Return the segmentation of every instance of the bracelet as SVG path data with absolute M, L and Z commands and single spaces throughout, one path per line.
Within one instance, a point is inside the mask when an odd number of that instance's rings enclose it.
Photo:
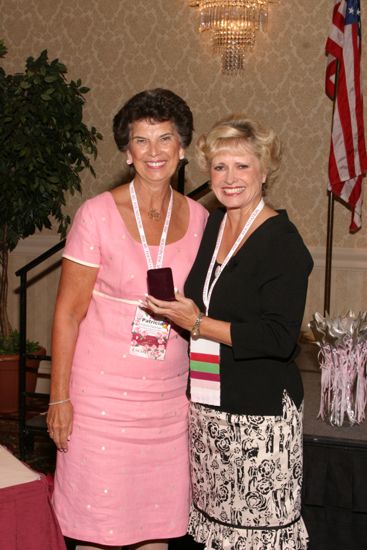
M 70 401 L 70 398 L 68 398 L 66 399 L 57 401 L 49 402 L 48 405 L 49 406 L 65 403 Z
M 198 338 L 200 335 L 200 326 L 204 313 L 200 311 L 197 317 L 191 330 L 191 336 L 195 338 Z

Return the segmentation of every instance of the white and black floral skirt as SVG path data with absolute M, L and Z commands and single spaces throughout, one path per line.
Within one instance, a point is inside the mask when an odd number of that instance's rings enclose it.
M 197 542 L 205 544 L 205 549 L 226 550 L 307 550 L 308 535 L 300 514 L 301 506 L 302 460 L 302 427 L 303 409 L 298 410 L 289 396 L 284 391 L 283 402 L 283 414 L 279 416 L 257 416 L 229 414 L 195 403 L 190 405 L 190 451 L 193 498 L 190 514 L 189 532 Z

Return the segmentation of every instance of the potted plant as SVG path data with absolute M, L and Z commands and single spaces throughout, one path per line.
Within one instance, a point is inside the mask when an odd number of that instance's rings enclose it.
M 19 367 L 19 332 L 12 329 L 9 335 L 0 337 L 0 413 L 4 414 L 15 413 L 18 409 L 19 391 L 18 393 L 19 379 L 18 375 Z M 26 382 L 25 387 L 27 392 L 31 392 L 35 390 L 37 379 L 37 375 L 39 364 L 39 360 L 35 359 L 27 359 L 27 365 Z M 26 352 L 32 354 L 41 356 L 45 354 L 46 350 L 35 341 L 27 341 L 26 346 Z
M 19 339 L 10 326 L 7 307 L 8 285 L 8 255 L 17 245 L 20 240 L 44 228 L 51 228 L 54 223 L 62 239 L 71 219 L 61 210 L 66 202 L 66 193 L 81 192 L 81 172 L 87 168 L 95 176 L 89 157 L 96 158 L 98 140 L 103 138 L 93 126 L 88 128 L 83 120 L 84 95 L 89 91 L 79 80 L 67 82 L 66 78 L 67 68 L 57 59 L 49 62 L 46 49 L 36 59 L 28 57 L 23 73 L 7 74 L 0 66 L 0 281 L 0 378 L 1 373 L 1 359 L 14 354 L 17 369 Z M 0 59 L 7 53 L 4 43 L 0 40 Z M 4 381 L 0 379 L 0 391 L 4 386 Z M 0 412 L 2 399 L 0 393 Z

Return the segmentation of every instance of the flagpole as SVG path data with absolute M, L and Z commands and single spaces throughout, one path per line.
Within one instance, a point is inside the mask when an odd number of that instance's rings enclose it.
M 325 272 L 324 295 L 324 316 L 330 313 L 331 280 L 332 266 L 333 238 L 334 209 L 334 197 L 331 191 L 328 191 L 327 229 L 326 248 Z
M 335 200 L 332 191 L 328 190 L 327 230 L 326 243 L 325 273 L 324 294 L 324 315 L 330 314 L 331 283 L 332 269 L 333 238 L 334 212 L 334 206 Z M 333 99 L 331 131 L 331 137 L 333 134 L 334 112 L 335 113 L 339 74 L 339 60 L 336 60 L 335 85 L 334 89 L 335 91 Z

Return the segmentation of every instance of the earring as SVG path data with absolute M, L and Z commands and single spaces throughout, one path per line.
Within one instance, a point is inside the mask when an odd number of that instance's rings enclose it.
M 126 162 L 128 166 L 129 164 L 129 166 L 133 164 L 132 161 L 133 160 L 127 159 Z

